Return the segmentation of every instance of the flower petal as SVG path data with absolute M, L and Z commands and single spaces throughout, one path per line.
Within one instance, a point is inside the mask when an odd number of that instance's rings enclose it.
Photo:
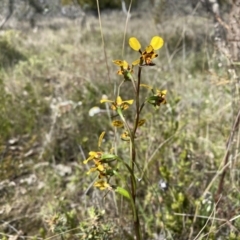
M 133 37 L 129 39 L 129 44 L 132 49 L 136 51 L 139 51 L 141 49 L 141 45 L 138 40 L 137 38 Z
M 128 109 L 129 108 L 129 104 L 125 103 L 121 104 L 121 109 L 124 110 Z
M 105 168 L 104 167 L 102 164 L 99 164 L 97 167 L 98 170 L 102 172 L 102 170 L 103 172 Z
M 153 59 L 159 56 L 157 55 L 159 54 L 154 53 L 152 54 L 151 55 L 151 59 Z
M 100 103 L 110 102 L 113 103 L 114 101 L 106 99 L 102 99 L 101 98 Z
M 111 107 L 111 109 L 115 111 L 117 108 L 115 104 L 112 104 Z
M 150 53 L 155 50 L 154 49 L 150 44 L 147 48 L 146 46 L 145 52 L 146 50 L 146 53 Z
M 153 48 L 154 50 L 158 50 L 159 49 L 163 46 L 164 42 L 164 41 L 161 37 L 157 36 L 154 36 L 151 41 L 150 44 Z
M 110 185 L 104 180 L 100 180 L 96 182 L 95 181 L 94 186 L 100 188 L 98 189 L 103 190 L 107 188 L 110 188 Z
M 116 100 L 117 106 L 120 106 L 122 103 L 123 102 L 121 97 L 119 95 Z
M 162 94 L 165 95 L 167 94 L 167 90 L 162 90 Z
M 122 70 L 118 70 L 117 73 L 119 75 L 123 75 L 123 71 Z
M 113 63 L 119 66 L 123 66 L 123 62 L 125 61 L 119 60 L 113 60 Z
M 98 142 L 98 147 L 100 148 L 105 134 L 105 130 L 104 133 L 103 131 L 99 137 Z
M 123 64 L 124 65 L 122 65 L 124 69 L 128 69 L 129 65 L 124 59 Z
M 151 90 L 154 88 L 146 84 L 140 84 L 140 87 L 143 87 L 148 89 Z
M 121 135 L 121 140 L 126 141 L 130 141 L 130 137 L 128 132 L 126 131 L 124 131 Z
M 145 119 L 141 119 L 140 121 L 139 119 L 138 126 L 139 127 L 145 124 L 146 120 Z
M 124 61 L 120 60 L 114 60 L 113 63 L 119 66 L 125 68 L 123 69 L 127 69 L 129 65 L 127 62 L 128 61 L 122 60 Z
M 156 89 L 157 94 L 160 95 L 166 95 L 167 94 L 167 90 L 162 90 L 162 91 L 158 89 Z
M 123 125 L 124 125 L 122 121 L 118 120 L 114 120 L 112 123 L 113 126 L 116 127 L 123 127 Z
M 140 64 L 140 59 L 138 59 L 133 62 L 132 63 L 133 66 Z
M 94 168 L 90 168 L 88 172 L 86 174 L 88 175 L 95 171 L 97 171 L 97 167 L 92 167 Z
M 98 156 L 97 152 L 91 151 L 89 153 L 89 157 L 85 160 L 82 162 L 85 164 L 89 163 L 87 162 L 91 160 L 92 160 Z
M 130 100 L 123 101 L 123 103 L 126 103 L 130 105 L 133 104 L 134 100 L 132 99 Z

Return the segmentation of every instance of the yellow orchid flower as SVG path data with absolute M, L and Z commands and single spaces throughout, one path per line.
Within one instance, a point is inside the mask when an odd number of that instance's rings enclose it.
M 140 119 L 138 123 L 138 127 L 139 127 L 145 124 L 146 120 L 144 119 Z
M 90 170 L 86 173 L 89 174 L 96 171 L 102 172 L 106 169 L 105 168 L 101 161 L 97 160 L 94 160 L 95 166 L 95 167 L 90 168 Z
M 117 73 L 119 75 L 124 75 L 125 72 L 128 71 L 126 72 L 131 72 L 133 71 L 131 66 L 124 60 L 123 61 L 121 60 L 114 60 L 113 63 L 120 67 L 120 71 L 119 69 Z
M 128 81 L 126 80 L 131 80 L 132 78 L 133 69 L 134 65 L 137 65 L 133 62 L 131 67 L 125 60 L 115 60 L 112 62 L 121 68 L 117 71 L 118 76 L 119 75 L 123 75 L 125 80 Z
M 154 106 L 154 107 L 158 108 L 160 105 L 165 104 L 167 103 L 166 98 L 167 90 L 161 90 L 158 89 L 154 90 L 156 91 L 152 90 L 154 94 L 155 95 L 153 95 L 148 98 L 147 97 L 147 102 Z
M 163 91 L 156 89 L 156 94 L 159 98 L 158 104 L 156 105 L 160 106 L 162 104 L 166 104 L 167 103 L 166 98 L 167 90 L 161 90 Z
M 113 122 L 112 120 L 112 125 L 115 127 L 120 128 L 124 126 L 124 123 L 122 121 L 118 120 L 114 120 Z
M 89 157 L 85 160 L 82 162 L 85 164 L 89 163 L 88 162 L 88 161 L 96 159 L 94 160 L 99 159 L 101 159 L 101 157 L 103 153 L 101 152 L 90 151 L 89 153 Z
M 152 61 L 152 59 L 156 58 L 158 55 L 155 51 L 159 49 L 163 46 L 164 42 L 162 38 L 158 36 L 155 36 L 151 39 L 150 44 L 150 45 L 146 47 L 144 51 L 141 50 L 141 45 L 138 40 L 137 38 L 133 37 L 129 39 L 129 44 L 132 49 L 136 51 L 140 52 L 141 56 L 140 59 L 137 60 L 133 62 L 135 65 L 139 64 L 143 66 L 151 66 L 155 65 Z
M 131 138 L 130 137 L 129 132 L 125 131 L 121 134 L 120 138 L 121 136 L 121 140 L 126 141 L 130 141 Z
M 95 188 L 96 187 L 100 189 L 100 190 L 111 189 L 111 186 L 104 180 L 100 180 L 94 183 Z
M 123 101 L 121 97 L 119 95 L 116 100 L 116 101 L 109 100 L 107 99 L 103 99 L 100 101 L 101 103 L 108 102 L 112 103 L 111 109 L 112 108 L 114 110 L 116 110 L 120 108 L 121 110 L 125 110 L 130 107 L 128 106 L 132 104 L 134 100 L 129 100 Z

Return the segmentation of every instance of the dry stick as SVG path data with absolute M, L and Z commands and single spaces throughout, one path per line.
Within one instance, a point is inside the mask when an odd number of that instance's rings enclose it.
M 3 20 L 0 24 L 0 29 L 2 29 L 6 22 L 9 20 L 13 13 L 14 9 L 14 0 L 9 0 L 8 9 L 9 9 L 9 13 L 8 14 Z
M 215 15 L 216 20 L 218 21 L 220 25 L 222 25 L 228 32 L 230 29 L 230 28 L 227 23 L 225 23 L 223 19 L 218 15 Z
M 129 6 L 127 13 L 126 23 L 125 24 L 124 35 L 122 49 L 122 59 L 124 55 L 124 48 L 126 36 L 127 27 L 128 25 L 129 19 L 131 15 L 130 14 L 132 2 L 132 0 L 131 0 Z
M 224 167 L 227 166 L 229 158 L 230 150 L 230 146 L 232 143 L 234 135 L 239 126 L 240 120 L 240 108 L 236 117 L 235 121 L 231 130 L 231 132 L 227 142 L 227 150 L 224 159 Z M 218 185 L 218 189 L 215 199 L 217 202 L 223 190 L 224 180 L 226 174 L 227 168 L 224 168 L 223 172 L 222 172 L 220 180 Z
M 233 226 L 232 222 L 239 218 L 240 218 L 240 215 L 235 216 L 228 220 L 229 219 L 224 218 L 220 218 L 208 216 L 201 215 L 197 215 L 196 217 L 200 219 L 215 220 L 213 221 L 224 222 L 219 227 L 220 230 L 221 228 L 222 227 L 227 224 L 231 226 L 233 228 L 238 232 L 239 232 L 239 230 Z M 175 213 L 173 214 L 177 216 L 190 217 L 195 217 L 195 215 L 191 214 L 181 213 Z
M 227 222 L 228 220 L 224 218 L 219 218 L 208 216 L 201 215 L 197 215 L 197 218 L 202 219 L 212 220 L 224 222 Z M 192 214 L 182 213 L 178 213 L 174 212 L 174 215 L 178 216 L 187 217 L 193 217 L 196 215 Z
M 208 222 L 211 220 L 213 213 L 215 217 L 215 211 L 217 208 L 218 202 L 217 202 L 209 217 L 204 225 L 197 235 L 193 240 L 197 240 L 198 238 L 204 230 L 208 225 Z M 214 217 L 213 220 L 214 222 Z M 220 199 L 219 200 L 220 202 Z
M 107 60 L 107 57 L 105 45 L 103 33 L 101 21 L 101 17 L 99 4 L 99 0 L 96 0 L 98 13 L 99 20 L 99 24 L 101 33 L 102 42 L 104 54 L 104 57 L 107 69 L 107 72 L 109 84 L 110 84 L 111 80 L 110 82 L 110 72 Z

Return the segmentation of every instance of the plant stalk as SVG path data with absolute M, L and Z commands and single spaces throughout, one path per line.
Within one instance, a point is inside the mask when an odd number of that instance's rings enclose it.
M 138 76 L 136 90 L 136 110 L 135 121 L 132 133 L 131 134 L 130 155 L 131 153 L 131 167 L 133 174 L 131 177 L 131 192 L 134 205 L 135 209 L 134 226 L 136 238 L 137 240 L 141 240 L 142 239 L 141 234 L 140 224 L 136 202 L 136 188 L 134 170 L 136 162 L 136 154 L 135 139 L 136 131 L 138 126 L 140 111 L 140 102 L 139 95 L 140 91 L 141 71 L 141 69 L 143 68 L 139 67 L 138 72 Z

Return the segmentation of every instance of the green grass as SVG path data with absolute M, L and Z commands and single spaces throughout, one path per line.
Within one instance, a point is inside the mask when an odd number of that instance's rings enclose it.
M 7 51 L 0 54 L 0 127 L 0 207 L 0 239 L 8 239 L 19 231 L 23 232 L 22 239 L 47 239 L 51 236 L 56 239 L 132 239 L 131 213 L 127 204 L 120 198 L 112 193 L 107 194 L 91 187 L 94 178 L 86 175 L 87 166 L 82 164 L 89 151 L 97 148 L 97 140 L 100 133 L 106 130 L 106 140 L 103 147 L 110 148 L 114 139 L 113 130 L 105 112 L 90 118 L 88 111 L 95 106 L 105 109 L 105 105 L 99 103 L 104 93 L 111 99 L 114 94 L 114 86 L 121 81 L 116 74 L 117 68 L 112 64 L 112 60 L 122 59 L 122 46 L 125 19 L 123 15 L 116 13 L 102 16 L 103 31 L 110 75 L 109 82 L 97 19 L 89 17 L 86 28 L 80 30 L 78 22 L 64 20 L 64 27 L 54 31 L 48 28 L 46 22 L 41 22 L 42 27 L 37 32 L 16 30 L 6 31 L 0 38 L 0 44 L 6 46 Z M 226 71 L 216 66 L 213 47 L 202 20 L 197 18 L 181 19 L 166 22 L 160 26 L 156 26 L 153 19 L 146 14 L 145 21 L 132 17 L 127 30 L 124 59 L 136 60 L 136 55 L 130 51 L 127 42 L 130 36 L 137 37 L 146 46 L 153 35 L 160 35 L 165 39 L 165 45 L 155 62 L 157 66 L 143 72 L 143 82 L 168 91 L 167 100 L 168 104 L 156 111 L 150 105 L 144 110 L 143 117 L 148 119 L 146 125 L 142 128 L 137 140 L 139 153 L 138 158 L 140 169 L 146 170 L 138 189 L 141 223 L 144 230 L 144 239 L 160 239 L 160 235 L 170 239 L 187 239 L 192 230 L 192 239 L 216 239 L 220 236 L 224 239 L 239 239 L 239 219 L 230 222 L 223 221 L 238 216 L 239 196 L 239 165 L 236 160 L 227 173 L 223 194 L 220 200 L 220 208 L 217 212 L 214 199 L 218 185 L 218 179 L 208 188 L 209 184 L 216 174 L 226 151 L 226 143 L 232 124 L 231 106 L 232 98 L 230 84 L 217 84 L 228 79 Z M 119 152 L 124 157 L 128 156 L 127 144 L 119 141 Z M 164 191 L 159 188 L 160 179 L 169 183 L 169 189 Z M 127 87 L 123 97 L 130 98 L 130 92 Z M 212 21 L 204 19 L 210 26 Z M 202 196 L 207 188 L 207 194 Z

